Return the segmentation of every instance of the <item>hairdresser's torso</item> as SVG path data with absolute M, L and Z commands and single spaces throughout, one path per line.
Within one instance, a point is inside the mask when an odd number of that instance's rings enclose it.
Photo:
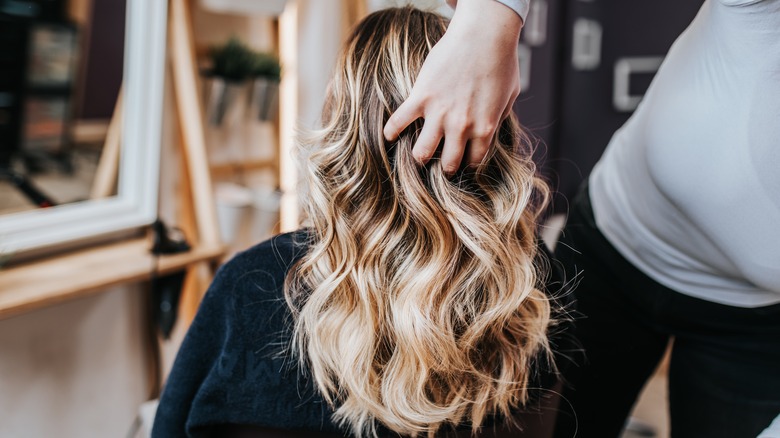
M 745 308 L 780 303 L 780 0 L 708 0 L 691 25 L 675 43 L 635 114 L 615 135 L 590 179 L 590 194 L 598 227 L 626 258 L 659 283 L 697 298 Z

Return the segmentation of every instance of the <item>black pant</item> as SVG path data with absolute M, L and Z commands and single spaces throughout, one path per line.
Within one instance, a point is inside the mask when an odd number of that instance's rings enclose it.
M 617 437 L 639 393 L 661 358 L 670 339 L 674 339 L 670 366 L 669 391 L 672 436 L 682 438 L 755 438 L 780 412 L 780 305 L 757 308 L 741 308 L 713 303 L 684 295 L 659 284 L 642 273 L 620 255 L 596 227 L 586 187 L 575 199 L 566 228 L 556 250 L 556 257 L 564 266 L 570 278 L 579 271 L 580 281 L 574 291 L 580 316 L 575 325 L 575 332 L 586 354 L 564 372 L 566 383 L 556 426 L 556 438 L 587 437 Z

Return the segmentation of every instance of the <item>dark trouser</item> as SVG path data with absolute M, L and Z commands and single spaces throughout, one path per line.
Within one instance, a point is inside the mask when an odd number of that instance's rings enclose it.
M 585 351 L 585 359 L 577 358 L 578 365 L 568 367 L 564 375 L 566 383 L 556 426 L 555 438 L 588 437 L 606 438 L 617 437 L 639 393 L 661 359 L 670 338 L 674 338 L 669 374 L 669 392 L 672 436 L 682 438 L 755 438 L 780 412 L 780 305 L 757 308 L 742 308 L 718 304 L 680 294 L 659 284 L 639 271 L 619 254 L 596 228 L 586 188 L 575 199 L 566 228 L 556 250 L 556 258 L 564 265 L 569 277 L 580 271 L 581 283 L 574 289 L 580 318 L 576 322 L 575 333 Z

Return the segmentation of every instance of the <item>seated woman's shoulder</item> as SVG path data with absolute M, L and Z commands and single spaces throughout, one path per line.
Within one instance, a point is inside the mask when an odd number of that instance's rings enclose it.
M 243 251 L 238 253 L 225 264 L 222 269 L 227 270 L 234 274 L 243 271 L 249 272 L 261 268 L 272 270 L 281 270 L 285 272 L 307 251 L 310 234 L 307 230 L 298 230 L 298 231 L 276 235 Z
M 262 296 L 271 293 L 277 294 L 282 292 L 285 278 L 289 270 L 305 253 L 308 248 L 309 234 L 305 229 L 294 232 L 276 235 L 243 251 L 238 253 L 220 268 L 217 273 L 211 289 L 218 289 L 222 292 L 232 295 L 235 293 Z

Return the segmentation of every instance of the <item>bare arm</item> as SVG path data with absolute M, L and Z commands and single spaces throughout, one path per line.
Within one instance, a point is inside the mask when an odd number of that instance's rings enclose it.
M 522 24 L 520 16 L 510 8 L 494 0 L 459 0 L 454 16 L 446 33 L 430 52 L 420 72 L 410 96 L 389 119 L 384 129 L 384 135 L 390 141 L 395 140 L 406 127 L 420 117 L 426 120 L 412 153 L 420 163 L 427 163 L 435 153 L 442 138 L 445 142 L 441 155 L 443 169 L 449 174 L 456 172 L 465 156 L 467 164 L 476 165 L 482 161 L 500 121 L 511 111 L 512 104 L 520 92 L 518 59 L 516 49 Z

